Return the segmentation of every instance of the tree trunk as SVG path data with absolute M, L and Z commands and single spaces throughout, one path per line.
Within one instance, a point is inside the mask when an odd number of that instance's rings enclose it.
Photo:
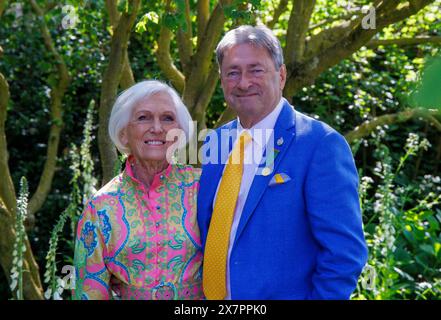
M 99 116 L 99 124 L 98 135 L 99 149 L 102 168 L 102 183 L 103 185 L 109 181 L 114 177 L 114 169 L 117 162 L 117 153 L 113 143 L 108 134 L 108 126 L 111 110 L 115 100 L 122 75 L 130 35 L 140 4 L 139 0 L 129 1 L 130 11 L 122 14 L 112 35 L 111 42 L 111 49 L 109 59 L 109 63 L 104 73 L 102 83 Z

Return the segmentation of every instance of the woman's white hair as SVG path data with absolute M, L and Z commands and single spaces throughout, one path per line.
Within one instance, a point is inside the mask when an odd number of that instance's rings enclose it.
M 122 92 L 118 97 L 112 109 L 110 117 L 108 130 L 110 137 L 114 144 L 121 153 L 130 154 L 131 152 L 128 146 L 124 145 L 121 141 L 121 132 L 128 124 L 135 106 L 142 100 L 158 93 L 165 93 L 169 95 L 173 102 L 176 110 L 177 121 L 180 127 L 184 132 L 187 143 L 192 137 L 194 133 L 194 125 L 190 113 L 175 90 L 163 82 L 155 80 L 146 80 L 136 84 Z

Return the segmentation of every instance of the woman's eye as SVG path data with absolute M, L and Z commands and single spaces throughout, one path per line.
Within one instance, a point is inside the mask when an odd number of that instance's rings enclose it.
M 142 114 L 138 116 L 136 117 L 138 118 L 136 118 L 138 122 L 144 122 L 151 121 L 152 117 L 150 115 Z
M 173 116 L 166 116 L 163 118 L 164 120 L 165 121 L 171 122 L 175 120 Z

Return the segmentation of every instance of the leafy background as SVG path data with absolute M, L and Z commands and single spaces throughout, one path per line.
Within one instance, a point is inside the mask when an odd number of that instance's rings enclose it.
M 370 249 L 369 266 L 363 274 L 352 299 L 439 299 L 441 295 L 441 233 L 440 182 L 441 133 L 423 118 L 406 122 L 384 125 L 351 145 L 359 172 L 361 184 L 360 191 L 366 238 Z M 439 45 L 429 43 L 410 46 L 381 46 L 373 49 L 363 48 L 321 75 L 313 85 L 304 88 L 292 98 L 297 109 L 329 124 L 342 133 L 347 133 L 363 122 L 385 114 L 397 113 L 410 107 L 441 107 L 439 95 L 441 88 L 441 53 Z M 84 140 L 84 126 L 90 102 L 93 98 L 98 106 L 102 78 L 109 50 L 109 24 L 102 0 L 92 1 L 70 1 L 76 8 L 80 20 L 73 29 L 63 29 L 59 24 L 65 15 L 58 6 L 45 16 L 58 50 L 65 58 L 73 78 L 63 102 L 65 110 L 59 158 L 51 192 L 35 219 L 34 227 L 27 233 L 39 266 L 45 265 L 52 231 L 61 214 L 72 200 L 72 189 L 90 183 L 92 177 L 81 176 L 73 180 L 72 162 L 79 161 L 72 158 L 73 145 L 80 146 Z M 13 11 L 5 12 L 0 25 L 0 44 L 5 50 L 0 62 L 0 70 L 9 82 L 11 95 L 6 126 L 10 166 L 16 190 L 23 175 L 27 178 L 30 191 L 36 188 L 45 157 L 48 132 L 50 86 L 52 82 L 53 58 L 46 51 L 34 16 L 25 5 L 22 17 L 17 18 Z M 130 41 L 129 54 L 134 75 L 137 80 L 154 78 L 166 81 L 157 65 L 153 43 L 159 32 L 159 26 L 152 15 L 139 19 Z M 382 31 L 377 37 L 388 38 L 413 37 L 420 34 L 441 36 L 441 17 L 440 2 L 436 1 L 416 15 Z M 272 2 L 252 1 L 252 11 L 237 11 L 237 2 L 225 11 L 231 22 L 226 24 L 227 29 L 238 18 L 246 22 L 269 21 L 268 13 L 274 9 Z M 72 228 L 66 226 L 60 230 L 59 247 L 54 255 L 59 269 L 64 265 L 72 263 L 73 247 Z M 96 107 L 90 110 L 93 121 L 89 126 L 91 143 L 87 153 L 92 162 L 93 178 L 99 180 L 99 156 L 96 135 L 97 112 Z M 344 12 L 341 2 L 319 0 L 311 24 Z M 207 112 L 207 125 L 213 126 L 225 107 L 222 91 L 218 84 Z M 4 275 L 0 271 L 0 299 L 9 299 L 11 294 Z M 143 12 L 161 13 L 161 1 L 149 1 L 143 5 Z M 276 34 L 283 34 L 287 24 L 288 14 L 283 14 L 274 29 Z M 174 15 L 165 20 L 174 30 L 182 26 L 182 16 Z M 179 62 L 176 43 L 172 43 L 172 57 Z M 69 300 L 69 291 L 64 291 L 63 296 Z M 428 80 L 421 84 L 424 74 Z M 41 267 L 42 278 L 46 270 Z M 361 5 L 369 1 L 357 1 Z

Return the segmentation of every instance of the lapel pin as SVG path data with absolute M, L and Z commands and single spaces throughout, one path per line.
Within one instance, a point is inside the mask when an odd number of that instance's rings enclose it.
M 283 144 L 284 142 L 284 141 L 283 137 L 280 137 L 277 141 L 277 145 L 279 146 Z
M 268 167 L 266 167 L 262 169 L 262 174 L 263 176 L 267 176 L 271 173 L 271 169 Z

